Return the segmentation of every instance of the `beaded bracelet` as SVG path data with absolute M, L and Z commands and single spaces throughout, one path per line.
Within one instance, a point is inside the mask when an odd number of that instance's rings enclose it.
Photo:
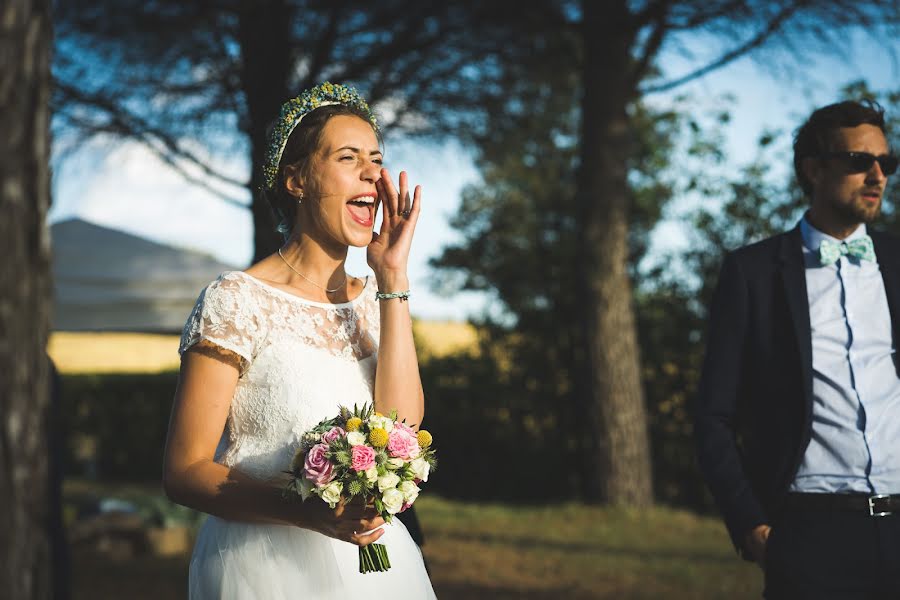
M 377 300 L 382 300 L 399 299 L 402 301 L 406 301 L 411 295 L 410 289 L 405 291 L 388 293 L 383 293 L 379 291 L 375 295 Z

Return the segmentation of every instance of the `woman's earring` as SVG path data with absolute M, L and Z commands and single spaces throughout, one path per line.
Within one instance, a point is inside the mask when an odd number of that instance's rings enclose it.
M 299 204 L 301 204 L 304 197 L 303 193 L 301 192 L 300 192 L 297 198 L 298 205 Z

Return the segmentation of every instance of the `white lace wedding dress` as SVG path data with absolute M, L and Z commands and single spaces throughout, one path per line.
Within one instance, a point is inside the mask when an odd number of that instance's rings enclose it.
M 303 432 L 336 413 L 339 405 L 361 404 L 372 399 L 379 335 L 379 317 L 374 280 L 369 277 L 361 294 L 350 302 L 333 305 L 309 301 L 268 285 L 243 272 L 228 272 L 205 288 L 185 326 L 178 352 L 183 352 L 200 341 L 232 351 L 241 357 L 241 372 L 215 461 L 261 479 L 280 480 L 288 467 Z M 400 521 L 395 518 L 379 541 L 387 546 L 392 568 L 384 573 L 359 574 L 357 546 L 297 527 L 233 522 L 210 516 L 201 527 L 190 564 L 189 586 L 191 600 L 310 599 L 384 598 L 421 600 L 435 597 L 419 550 Z

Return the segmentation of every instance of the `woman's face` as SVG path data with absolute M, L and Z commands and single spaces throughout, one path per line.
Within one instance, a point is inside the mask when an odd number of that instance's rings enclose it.
M 365 246 L 370 243 L 375 219 L 377 191 L 375 185 L 380 178 L 382 155 L 375 132 L 368 122 L 356 116 L 338 115 L 329 119 L 323 128 L 319 146 L 312 157 L 306 175 L 295 174 L 303 192 L 303 199 L 299 207 L 300 229 L 325 244 Z

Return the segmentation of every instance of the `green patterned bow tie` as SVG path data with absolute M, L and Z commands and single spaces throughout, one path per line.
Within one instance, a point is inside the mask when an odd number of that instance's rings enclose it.
M 819 250 L 819 255 L 820 263 L 824 266 L 834 264 L 843 255 L 853 256 L 861 260 L 876 261 L 873 241 L 868 235 L 864 235 L 847 242 L 837 242 L 826 239 L 822 241 Z

